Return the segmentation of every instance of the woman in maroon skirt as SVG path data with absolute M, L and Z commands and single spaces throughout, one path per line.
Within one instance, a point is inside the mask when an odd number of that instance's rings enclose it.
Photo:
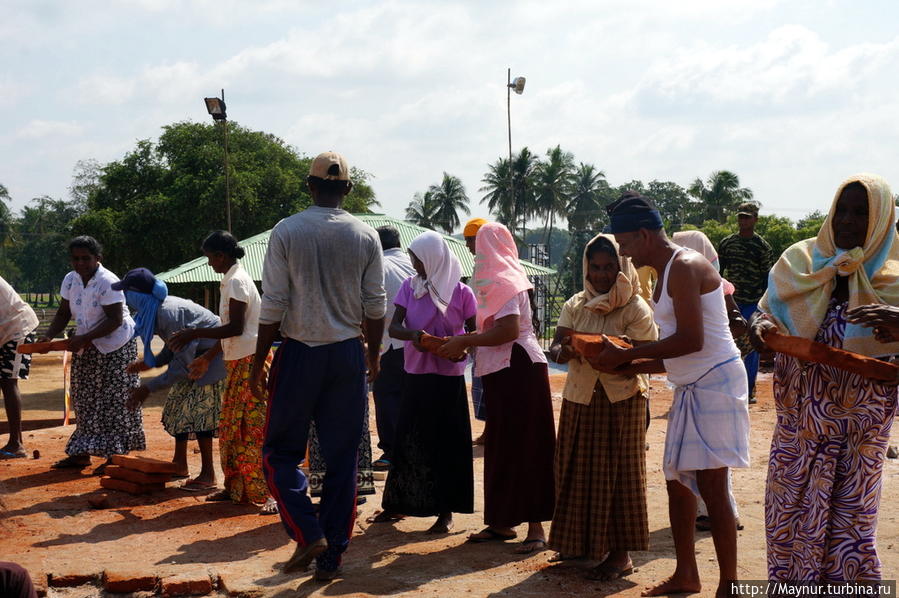
M 450 358 L 460 356 L 467 347 L 479 347 L 475 374 L 481 376 L 485 391 L 491 398 L 487 406 L 487 427 L 490 431 L 485 446 L 485 529 L 469 537 L 470 542 L 506 541 L 516 537 L 515 526 L 528 522 L 527 536 L 515 551 L 522 554 L 545 549 L 545 535 L 542 522 L 552 519 L 554 507 L 553 465 L 555 433 L 546 359 L 534 333 L 528 291 L 532 286 L 519 263 L 517 247 L 509 230 L 500 223 L 487 223 L 479 229 L 476 239 L 476 262 L 473 283 L 478 304 L 477 321 L 479 334 L 452 337 L 441 349 L 441 355 Z

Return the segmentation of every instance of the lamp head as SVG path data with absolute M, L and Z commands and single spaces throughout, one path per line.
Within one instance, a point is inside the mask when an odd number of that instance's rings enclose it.
M 526 78 L 519 76 L 512 80 L 509 86 L 516 94 L 522 94 L 525 88 Z
M 224 100 L 216 97 L 208 98 L 204 98 L 204 100 L 208 113 L 212 116 L 214 120 L 226 120 L 226 106 Z

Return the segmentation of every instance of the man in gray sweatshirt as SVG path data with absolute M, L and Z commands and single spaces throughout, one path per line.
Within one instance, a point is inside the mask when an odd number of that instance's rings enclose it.
M 314 158 L 307 181 L 315 205 L 278 223 L 272 231 L 263 268 L 263 292 L 258 339 L 251 383 L 257 396 L 266 395 L 265 359 L 279 331 L 284 341 L 276 353 L 268 383 L 269 407 L 262 465 L 287 533 L 298 545 L 284 572 L 303 571 L 316 558 L 315 579 L 322 581 L 334 580 L 351 535 L 355 516 L 356 463 L 367 391 L 365 377 L 367 364 L 370 382 L 379 375 L 379 354 L 386 304 L 381 246 L 377 232 L 339 207 L 352 186 L 346 161 L 337 153 L 327 152 Z M 318 516 L 309 500 L 307 478 L 297 467 L 305 455 L 310 421 L 315 421 L 327 469 Z M 367 359 L 360 339 L 364 334 Z

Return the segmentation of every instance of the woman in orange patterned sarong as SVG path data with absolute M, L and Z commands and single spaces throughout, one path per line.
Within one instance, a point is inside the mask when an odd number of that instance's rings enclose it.
M 208 501 L 232 501 L 239 504 L 263 504 L 262 513 L 277 514 L 277 505 L 271 497 L 262 470 L 262 448 L 266 418 L 266 403 L 254 396 L 250 389 L 250 373 L 254 357 L 261 299 L 254 282 L 237 260 L 245 254 L 231 233 L 216 231 L 207 237 L 202 247 L 210 265 L 216 273 L 223 274 L 219 312 L 223 325 L 217 328 L 182 331 L 176 335 L 176 343 L 185 342 L 201 337 L 220 339 L 220 343 L 196 359 L 191 365 L 192 375 L 202 375 L 210 361 L 219 351 L 223 352 L 227 371 L 225 389 L 223 393 L 219 429 L 219 443 L 221 464 L 225 478 L 223 490 L 209 496 Z M 272 355 L 268 356 L 267 365 L 271 364 Z
M 876 548 L 876 532 L 885 452 L 897 406 L 897 387 L 824 364 L 802 362 L 784 354 L 776 355 L 774 390 L 777 418 L 771 446 L 765 502 L 768 573 L 771 580 L 826 582 L 881 579 L 882 571 Z M 873 175 L 858 175 L 845 181 L 838 190 L 830 212 L 817 236 L 789 247 L 771 271 L 768 291 L 759 304 L 762 314 L 754 316 L 750 336 L 756 346 L 765 349 L 762 338 L 766 330 L 775 327 L 794 335 L 881 359 L 899 353 L 899 344 L 889 335 L 872 335 L 864 316 L 899 302 L 899 238 L 896 234 L 893 198 L 885 180 Z

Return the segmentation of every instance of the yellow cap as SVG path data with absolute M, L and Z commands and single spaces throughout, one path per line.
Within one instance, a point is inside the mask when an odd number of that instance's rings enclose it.
M 463 235 L 465 237 L 475 237 L 480 227 L 487 223 L 487 220 L 480 218 L 473 218 L 467 222 L 464 228 Z

